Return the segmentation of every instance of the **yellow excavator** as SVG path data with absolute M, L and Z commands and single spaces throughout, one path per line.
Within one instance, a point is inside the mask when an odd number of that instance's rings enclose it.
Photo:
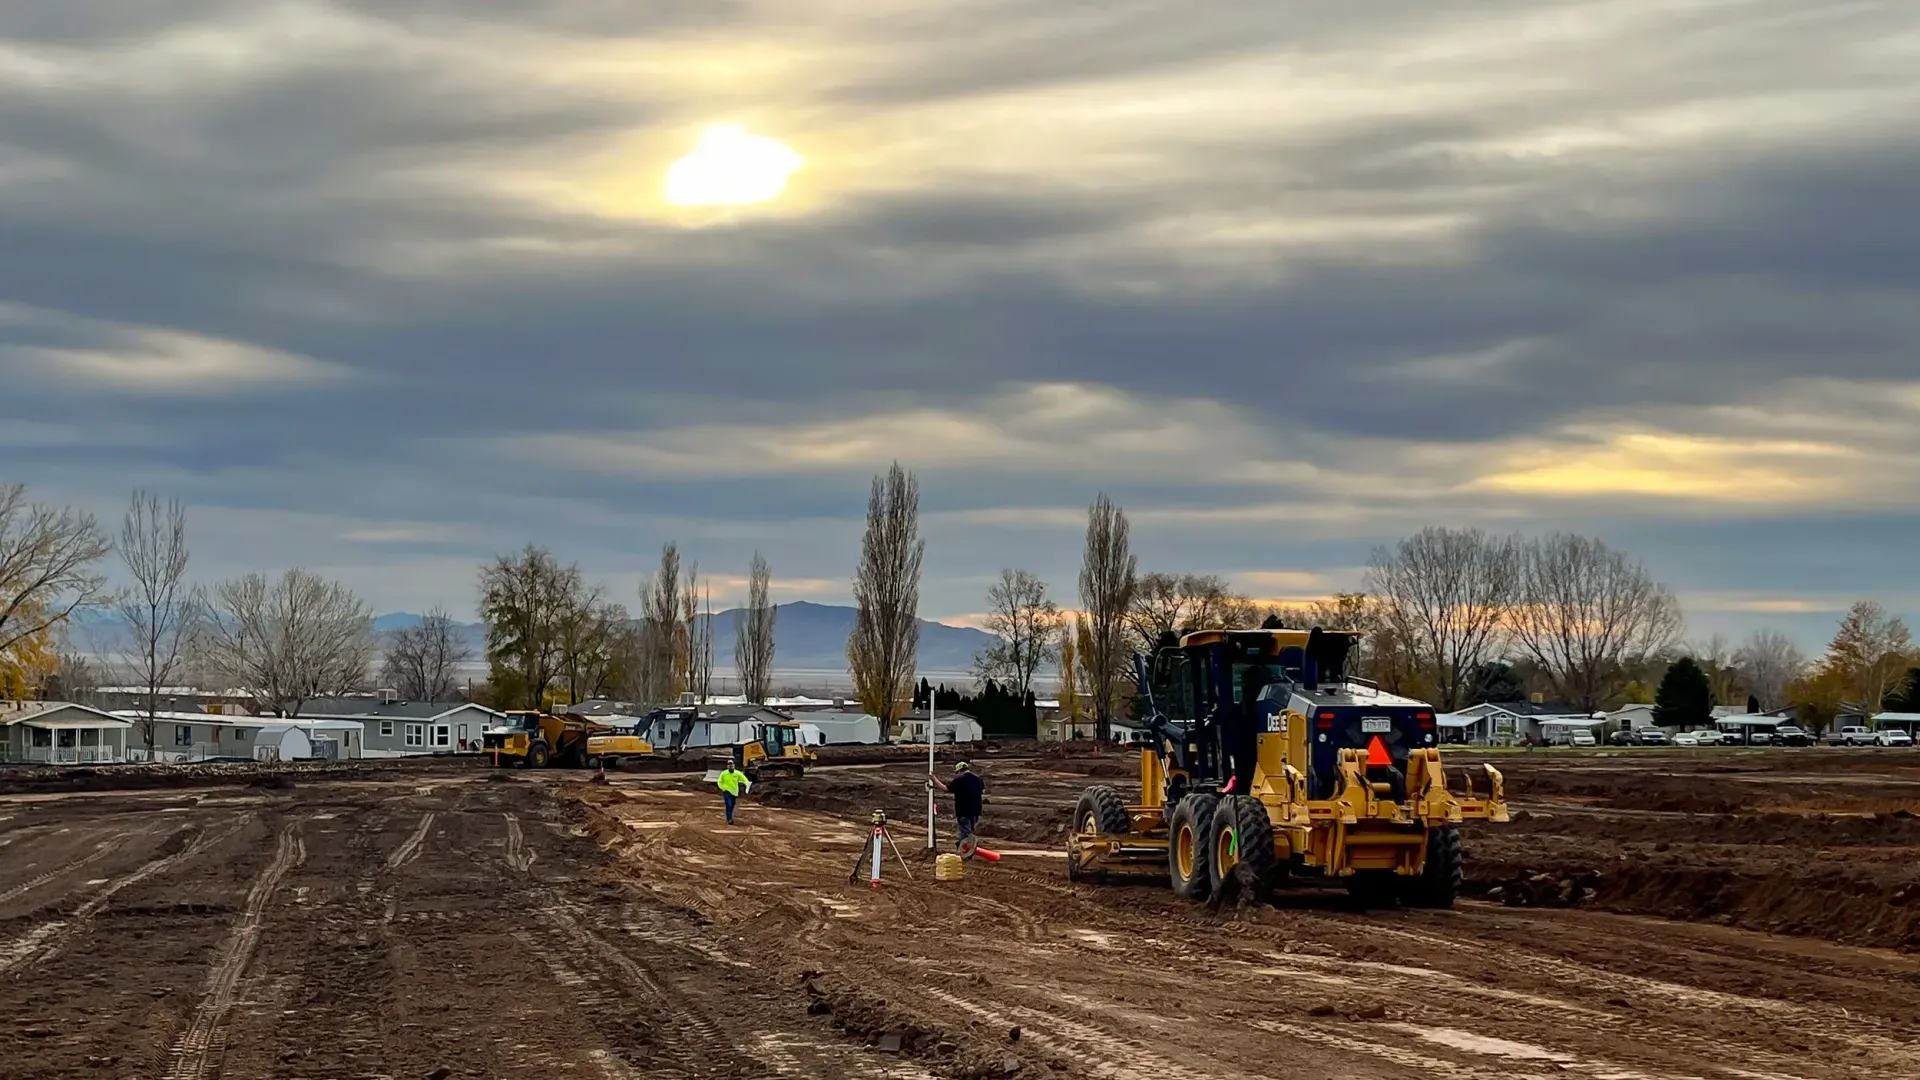
M 1366 906 L 1452 907 L 1463 876 L 1458 824 L 1465 820 L 1508 821 L 1503 776 L 1486 764 L 1478 793 L 1470 770 L 1459 794 L 1450 789 L 1439 751 L 1435 709 L 1425 703 L 1384 692 L 1344 671 L 1358 633 L 1285 629 L 1271 623 L 1260 630 L 1215 629 L 1161 636 L 1150 656 L 1135 656 L 1136 680 L 1153 741 L 1142 749 L 1139 798 L 1129 800 L 1111 786 L 1092 786 L 1079 798 L 1067 843 L 1067 874 L 1072 880 L 1102 880 L 1112 873 L 1165 872 L 1178 895 L 1198 901 L 1248 888 L 1260 895 L 1295 880 L 1341 882 Z

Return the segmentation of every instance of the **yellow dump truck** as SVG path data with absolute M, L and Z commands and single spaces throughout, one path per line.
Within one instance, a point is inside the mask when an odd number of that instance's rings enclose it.
M 580 716 L 557 716 L 543 712 L 523 710 L 507 712 L 505 723 L 482 732 L 482 751 L 499 767 L 513 766 L 539 768 L 552 764 L 572 768 L 586 767 L 589 738 L 612 730 L 606 725 Z

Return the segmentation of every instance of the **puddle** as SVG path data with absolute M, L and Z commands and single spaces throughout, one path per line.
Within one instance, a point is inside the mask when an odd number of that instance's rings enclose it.
M 88 887 L 108 884 L 112 879 L 110 878 L 98 878 L 89 880 L 84 883 Z
M 622 823 L 630 828 L 638 830 L 648 830 L 670 828 L 674 827 L 677 823 L 669 820 L 637 820 L 625 819 Z
M 1087 929 L 1077 929 L 1072 932 L 1084 942 L 1097 948 L 1111 950 L 1116 948 L 1111 935 L 1103 932 Z
M 1393 1023 L 1390 1027 L 1433 1043 L 1461 1051 L 1511 1059 L 1552 1062 L 1558 1064 L 1568 1064 L 1578 1061 L 1576 1057 L 1533 1044 L 1485 1036 L 1457 1029 L 1424 1027 Z

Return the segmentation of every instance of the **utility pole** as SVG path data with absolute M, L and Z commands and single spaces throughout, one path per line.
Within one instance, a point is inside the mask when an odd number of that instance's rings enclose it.
M 936 802 L 934 787 L 932 780 L 935 768 L 934 745 L 936 725 L 935 723 L 937 692 L 929 681 L 929 691 L 927 701 L 928 720 L 927 727 L 929 781 L 927 787 L 927 849 L 933 851 L 937 846 L 935 822 Z

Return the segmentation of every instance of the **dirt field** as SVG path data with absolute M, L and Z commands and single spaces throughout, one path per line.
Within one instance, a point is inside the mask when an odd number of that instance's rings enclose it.
M 0 1073 L 8 1077 L 983 1077 L 1615 1078 L 1920 1078 L 1920 951 L 1920 922 L 1920 753 L 1819 751 L 1502 755 L 1520 821 L 1469 835 L 1468 870 L 1481 896 L 1452 912 L 1355 912 L 1339 893 L 1292 894 L 1275 907 L 1210 911 L 1176 902 L 1162 885 L 1069 886 L 1054 842 L 1073 798 L 1092 777 L 1126 785 L 1127 758 L 1001 754 L 975 757 L 990 783 L 987 831 L 1007 856 L 938 885 L 921 852 L 924 765 L 845 765 L 757 788 L 732 829 L 721 823 L 717 799 L 690 777 L 642 773 L 591 786 L 564 772 L 507 775 L 446 762 L 267 779 L 241 774 L 201 789 L 0 795 Z M 889 810 L 915 878 L 890 859 L 882 889 L 847 881 L 873 808 Z

